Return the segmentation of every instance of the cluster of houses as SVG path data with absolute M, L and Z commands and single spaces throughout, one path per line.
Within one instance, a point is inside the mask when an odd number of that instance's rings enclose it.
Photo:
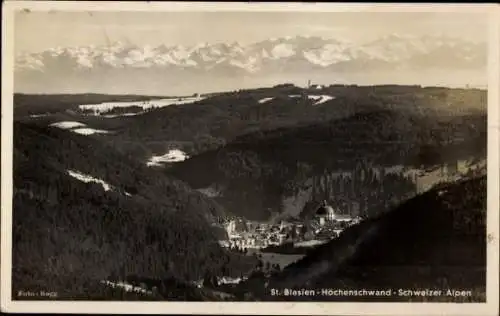
M 225 247 L 242 249 L 253 248 L 258 249 L 267 247 L 271 245 L 279 245 L 284 242 L 288 234 L 288 226 L 283 222 L 279 225 L 271 225 L 266 223 L 262 223 L 247 221 L 242 225 L 237 225 L 241 228 L 236 230 L 236 226 L 237 221 L 242 221 L 241 219 L 237 220 L 233 219 L 224 224 L 228 237 L 228 240 L 220 241 L 220 244 Z
M 231 248 L 244 249 L 255 248 L 253 249 L 265 248 L 269 246 L 278 246 L 286 242 L 299 243 L 308 240 L 329 240 L 338 237 L 342 230 L 361 221 L 360 217 L 351 217 L 334 210 L 325 200 L 319 207 L 313 217 L 302 222 L 298 221 L 290 222 L 283 221 L 279 224 L 273 224 L 248 221 L 241 219 L 232 219 L 223 224 L 228 236 L 228 240 L 221 240 L 220 243 L 223 247 Z

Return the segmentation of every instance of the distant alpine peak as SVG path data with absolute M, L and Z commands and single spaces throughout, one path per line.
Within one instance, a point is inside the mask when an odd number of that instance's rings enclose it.
M 184 82 L 200 80 L 201 75 L 220 78 L 233 78 L 240 75 L 269 77 L 276 76 L 285 77 L 306 72 L 312 75 L 343 74 L 361 72 L 365 74 L 407 69 L 430 70 L 440 69 L 447 73 L 449 69 L 481 70 L 487 66 L 487 48 L 486 41 L 475 41 L 447 36 L 440 34 L 420 36 L 401 34 L 396 32 L 362 43 L 351 42 L 340 38 L 326 38 L 318 36 L 304 35 L 273 37 L 252 43 L 228 42 L 212 42 L 203 41 L 187 45 L 169 42 L 141 45 L 120 41 L 110 42 L 104 45 L 93 45 L 69 47 L 57 47 L 36 53 L 24 53 L 16 56 L 15 71 L 21 81 L 18 86 L 26 90 L 45 90 L 39 86 L 52 85 L 51 89 L 57 89 L 58 85 L 72 86 L 79 85 L 83 89 L 88 89 L 89 82 L 96 82 L 96 78 L 113 78 L 116 82 L 127 78 L 140 76 L 146 80 L 152 79 L 160 90 L 162 80 L 172 82 L 182 77 Z
M 274 37 L 246 45 L 243 45 L 236 41 L 226 43 L 222 42 L 212 43 L 205 41 L 190 45 L 167 43 L 155 44 L 146 44 L 142 47 L 150 47 L 156 49 L 164 49 L 168 48 L 175 49 L 200 49 L 210 47 L 222 46 L 231 47 L 245 47 L 249 48 L 262 43 L 275 44 L 281 42 L 289 42 L 292 44 L 298 44 L 302 41 L 310 42 L 311 45 L 323 43 L 336 43 L 340 44 L 345 43 L 353 43 L 349 40 L 338 38 L 326 38 L 314 35 L 297 35 L 293 36 L 287 35 L 288 36 Z M 466 41 L 458 37 L 454 37 L 443 34 L 431 34 L 419 37 L 414 35 L 395 32 L 393 33 L 381 36 L 373 41 L 409 40 L 407 41 L 416 40 L 461 41 Z M 120 40 L 115 40 L 102 45 L 88 45 L 83 47 L 88 48 L 95 48 L 101 50 L 118 50 L 139 48 L 139 45 Z M 46 50 L 48 51 L 58 51 L 82 48 L 82 46 L 78 47 L 57 47 Z M 480 39 L 475 39 L 474 42 L 476 42 Z

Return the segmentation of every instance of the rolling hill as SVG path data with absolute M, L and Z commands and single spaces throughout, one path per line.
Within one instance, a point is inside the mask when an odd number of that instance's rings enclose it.
M 82 94 L 37 94 L 33 95 L 29 94 L 17 93 L 14 96 L 15 116 L 20 117 L 32 115 L 63 112 L 66 111 L 76 111 L 79 105 L 105 102 L 110 101 L 120 102 L 141 101 L 162 98 L 160 97 L 150 96 L 128 95 L 90 94 L 92 93 Z
M 129 158 L 144 164 L 169 166 L 165 172 L 186 182 L 199 191 L 219 191 L 224 194 L 216 198 L 230 212 L 235 209 L 248 218 L 268 219 L 279 210 L 286 199 L 295 197 L 315 177 L 344 170 L 352 171 L 360 164 L 389 166 L 398 165 L 417 167 L 442 163 L 484 154 L 486 137 L 486 94 L 484 90 L 392 85 L 372 86 L 355 86 L 337 85 L 303 88 L 288 84 L 282 84 L 274 87 L 209 94 L 191 103 L 154 107 L 130 116 L 112 115 L 97 115 L 81 111 L 78 105 L 87 104 L 93 97 L 96 103 L 112 100 L 101 96 L 81 96 L 65 97 L 58 103 L 57 96 L 16 95 L 14 99 L 19 120 L 46 126 L 70 121 L 85 124 L 79 132 L 85 132 L 91 129 L 100 133 L 95 137 Z M 191 159 L 181 162 L 151 164 L 151 160 L 163 159 L 172 149 Z M 26 116 L 25 109 L 38 109 L 42 114 L 47 106 L 56 112 L 42 117 L 33 117 L 33 112 Z M 403 196 L 415 191 L 406 179 L 399 179 L 396 187 L 405 188 Z M 354 188 L 359 192 L 373 189 L 366 186 Z M 124 101 L 145 97 L 121 96 Z M 127 110 L 121 105 L 117 109 Z M 126 103 L 130 108 L 134 103 Z
M 128 103 L 129 112 L 134 110 L 131 116 L 126 116 L 127 107 L 117 107 L 111 110 L 115 115 L 92 115 L 82 110 L 80 106 L 110 101 L 116 97 L 116 101 L 135 101 L 139 104 L 149 97 L 141 96 L 58 95 L 29 95 L 15 94 L 14 99 L 16 119 L 22 120 L 46 122 L 47 125 L 61 121 L 78 121 L 96 129 L 111 131 L 110 135 L 103 135 L 102 139 L 107 140 L 123 153 L 134 155 L 146 162 L 154 155 L 163 155 L 171 148 L 179 149 L 192 156 L 214 149 L 231 142 L 238 136 L 281 128 L 312 125 L 348 117 L 359 113 L 391 110 L 396 111 L 398 116 L 434 117 L 439 116 L 472 115 L 486 113 L 486 94 L 484 90 L 470 89 L 457 89 L 391 85 L 379 86 L 355 86 L 335 85 L 309 88 L 302 88 L 289 84 L 283 84 L 273 87 L 211 94 L 189 104 L 176 104 L 137 112 L 133 102 Z

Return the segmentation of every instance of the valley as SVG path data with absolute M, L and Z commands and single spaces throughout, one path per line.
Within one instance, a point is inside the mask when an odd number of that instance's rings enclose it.
M 39 306 L 42 313 L 157 313 L 159 309 L 170 314 L 380 314 L 498 314 L 495 287 L 498 234 L 496 223 L 498 158 L 493 144 L 498 140 L 494 91 L 498 71 L 492 66 L 497 56 L 495 6 L 468 4 L 464 6 L 387 4 L 383 5 L 246 3 L 103 3 L 91 6 L 78 1 L 37 3 L 9 1 L 5 4 L 5 60 L 2 64 L 2 137 L 2 310 L 13 313 L 31 313 Z
M 297 287 L 324 282 L 365 283 L 373 287 L 385 277 L 392 281 L 410 271 L 427 241 L 411 235 L 408 221 L 416 223 L 415 235 L 426 229 L 444 230 L 471 205 L 482 208 L 471 192 L 483 192 L 486 169 L 486 90 L 388 85 L 377 86 L 280 84 L 272 87 L 185 96 L 14 95 L 14 243 L 14 290 L 48 283 L 60 290 L 62 299 L 73 297 L 83 288 L 91 288 L 96 299 L 185 300 L 268 300 L 264 284 L 274 284 L 278 287 Z M 421 266 L 430 269 L 429 277 L 439 275 L 439 248 L 449 242 L 454 248 L 446 255 L 446 265 L 456 259 L 459 251 L 452 236 L 438 234 L 438 250 L 429 250 L 430 261 Z M 468 245 L 464 250 L 475 254 L 472 245 L 480 240 L 482 210 L 469 222 L 476 235 L 455 241 Z M 480 256 L 475 263 L 460 262 L 459 275 L 471 264 L 482 281 Z M 384 264 L 365 246 L 372 243 L 384 252 Z M 415 251 L 404 260 L 392 252 L 407 246 Z M 462 204 L 459 193 L 441 194 L 440 187 L 449 187 L 452 192 L 468 191 Z M 401 233 L 402 241 L 395 241 L 387 235 Z M 399 265 L 393 275 L 383 267 Z M 455 203 L 451 209 L 443 203 L 449 200 Z M 467 279 L 475 288 L 481 285 Z M 446 274 L 454 282 L 461 282 Z

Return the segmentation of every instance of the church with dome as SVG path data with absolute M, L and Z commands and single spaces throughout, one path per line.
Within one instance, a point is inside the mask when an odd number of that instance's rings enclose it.
M 315 218 L 319 220 L 319 224 L 323 226 L 326 222 L 347 222 L 352 221 L 352 217 L 348 215 L 344 215 L 340 214 L 334 210 L 332 206 L 328 205 L 328 204 L 325 199 L 321 204 L 321 205 L 317 210 L 315 214 Z

